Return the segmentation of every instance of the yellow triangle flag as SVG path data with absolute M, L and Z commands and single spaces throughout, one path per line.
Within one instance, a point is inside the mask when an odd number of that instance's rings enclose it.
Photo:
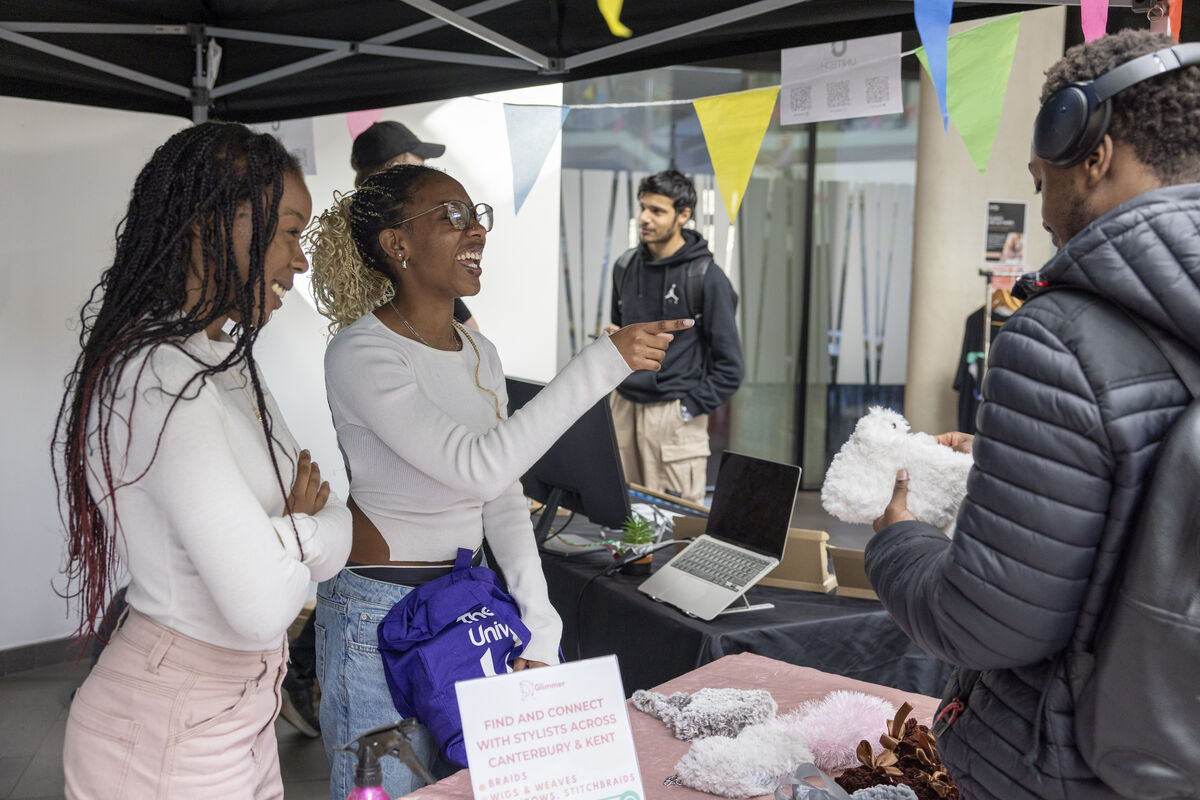
M 693 104 L 701 125 L 717 183 L 730 220 L 734 221 L 774 109 L 779 87 L 770 87 L 717 96 L 697 99 Z
M 612 34 L 617 37 L 626 38 L 630 37 L 633 32 L 619 20 L 623 5 L 623 0 L 597 0 L 598 7 Z

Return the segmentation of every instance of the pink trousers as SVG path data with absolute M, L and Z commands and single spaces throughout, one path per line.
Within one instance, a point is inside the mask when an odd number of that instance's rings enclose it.
M 244 652 L 221 648 L 184 636 L 131 609 L 127 617 L 76 694 L 70 708 L 63 753 L 66 797 L 70 800 L 132 798 L 254 800 L 284 797 L 273 723 L 280 708 L 280 687 L 287 661 L 285 636 L 278 649 L 267 652 Z

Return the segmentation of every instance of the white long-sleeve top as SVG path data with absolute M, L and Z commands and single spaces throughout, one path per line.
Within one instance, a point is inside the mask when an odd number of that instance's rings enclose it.
M 351 474 L 351 496 L 381 532 L 393 561 L 443 561 L 453 559 L 459 547 L 478 549 L 485 534 L 532 636 L 522 655 L 527 659 L 556 664 L 562 623 L 550 603 L 528 511 L 518 479 L 579 416 L 614 388 L 632 371 L 607 336 L 602 337 L 569 362 L 559 375 L 510 419 L 498 420 L 496 403 L 476 382 L 496 393 L 500 415 L 507 418 L 507 397 L 502 366 L 493 344 L 476 331 L 469 332 L 479 355 L 467 340 L 459 352 L 440 351 L 396 334 L 370 313 L 335 335 L 325 354 L 327 392 L 338 439 Z
M 125 599 L 139 611 L 184 635 L 231 650 L 258 651 L 276 648 L 309 594 L 311 582 L 329 579 L 344 565 L 351 546 L 351 519 L 346 504 L 332 494 L 317 515 L 284 515 L 284 496 L 272 465 L 246 372 L 230 369 L 192 385 L 175 401 L 190 378 L 206 365 L 218 364 L 235 346 L 227 337 L 215 342 L 201 332 L 177 344 L 165 344 L 130 359 L 120 378 L 108 435 L 108 461 L 118 491 L 110 498 L 98 441 L 98 410 L 94 403 L 89 416 L 88 485 L 108 525 L 131 579 Z M 274 448 L 284 489 L 291 491 L 299 449 L 264 383 L 268 411 L 273 424 Z

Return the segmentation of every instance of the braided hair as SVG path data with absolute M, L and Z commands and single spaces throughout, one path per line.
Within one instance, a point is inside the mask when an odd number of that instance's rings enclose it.
M 335 333 L 394 297 L 397 287 L 378 239 L 380 233 L 412 210 L 410 206 L 424 181 L 442 171 L 421 165 L 398 165 L 374 174 L 352 193 L 335 195 L 334 205 L 319 216 L 305 237 L 305 243 L 311 251 L 311 286 L 318 311 L 331 320 L 328 330 Z
M 51 446 L 54 477 L 60 500 L 60 516 L 67 531 L 66 586 L 60 595 L 81 602 L 78 634 L 85 642 L 98 633 L 96 625 L 114 590 L 117 561 L 115 537 L 121 528 L 114 503 L 112 530 L 100 512 L 100 502 L 111 501 L 117 489 L 139 480 L 150 467 L 131 479 L 118 480 L 111 461 L 110 438 L 114 417 L 130 436 L 138 389 L 149 358 L 142 361 L 135 378 L 127 419 L 112 410 L 123 371 L 133 358 L 150 354 L 162 344 L 177 343 L 230 316 L 238 320 L 230 333 L 236 346 L 219 364 L 209 365 L 192 355 L 198 369 L 171 402 L 167 418 L 181 399 L 193 398 L 210 375 L 244 367 L 248 374 L 282 495 L 287 496 L 272 445 L 271 421 L 252 351 L 262 321 L 259 310 L 267 308 L 263 260 L 276 228 L 286 175 L 302 176 L 300 165 L 275 138 L 232 123 L 208 122 L 179 131 L 158 148 L 136 178 L 126 214 L 117 227 L 115 255 L 81 309 L 80 353 L 67 379 Z M 239 270 L 233 235 L 235 216 L 248 207 L 252 231 L 245 277 Z M 206 290 L 198 302 L 188 300 L 189 271 Z M 94 497 L 87 484 L 90 471 L 100 484 L 101 498 Z M 100 471 L 89 468 L 89 450 L 98 449 Z M 89 410 L 98 412 L 89 431 Z

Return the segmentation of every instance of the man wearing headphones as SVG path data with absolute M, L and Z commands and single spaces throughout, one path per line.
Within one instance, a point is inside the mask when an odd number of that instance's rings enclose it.
M 900 471 L 893 497 L 866 551 L 867 572 L 885 607 L 921 647 L 959 668 L 934 728 L 942 756 L 965 797 L 981 800 L 1048 798 L 1099 800 L 1156 796 L 1149 772 L 1131 776 L 1148 783 L 1131 792 L 1127 774 L 1091 762 L 1092 725 L 1075 711 L 1086 708 L 1079 692 L 1089 647 L 1101 630 L 1161 441 L 1193 398 L 1165 352 L 1200 364 L 1200 65 L 1200 43 L 1175 46 L 1169 37 L 1144 31 L 1125 31 L 1072 48 L 1047 73 L 1029 168 L 1042 199 L 1043 224 L 1059 251 L 1037 275 L 1035 292 L 1009 320 L 992 345 L 976 437 L 944 433 L 941 443 L 974 451 L 975 463 L 952 541 L 916 518 L 906 508 L 907 473 Z M 1154 719 L 1143 723 L 1167 737 L 1196 728 L 1193 721 Z M 1196 697 L 1179 697 L 1180 714 L 1192 714 Z M 1197 797 L 1194 773 L 1188 790 L 1169 795 Z M 1145 676 L 1129 673 L 1126 686 L 1138 686 Z M 1129 753 L 1145 745 L 1131 740 Z

